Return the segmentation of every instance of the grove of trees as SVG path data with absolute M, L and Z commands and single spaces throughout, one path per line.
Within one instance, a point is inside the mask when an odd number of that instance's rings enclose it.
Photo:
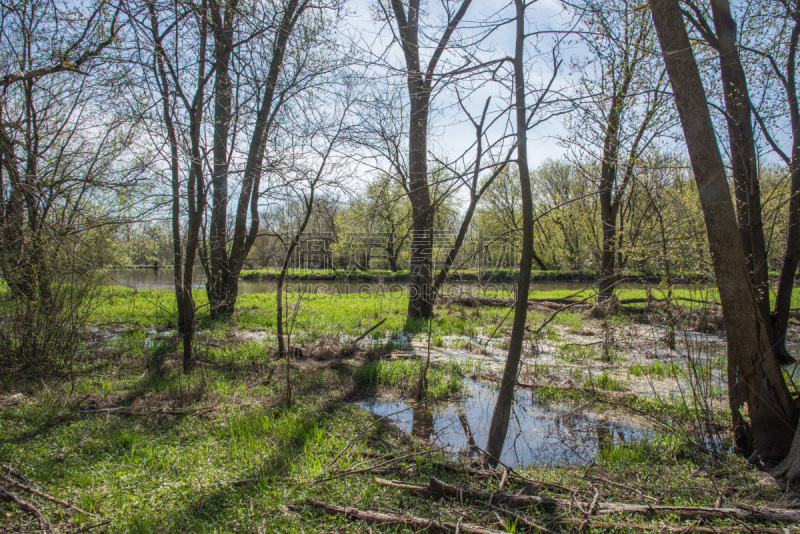
M 408 277 L 408 319 L 432 320 L 437 296 L 453 271 L 514 271 L 517 298 L 505 368 L 486 452 L 496 461 L 503 446 L 524 341 L 529 330 L 527 295 L 532 271 L 577 271 L 595 277 L 599 302 L 613 302 L 618 285 L 631 273 L 668 280 L 705 277 L 717 285 L 727 334 L 729 401 L 737 449 L 755 462 L 776 463 L 792 478 L 800 477 L 798 410 L 779 365 L 794 361 L 785 344 L 800 253 L 800 115 L 796 75 L 800 1 L 650 0 L 649 5 L 627 0 L 541 3 L 517 0 L 497 9 L 469 0 L 423 3 L 418 0 L 375 0 L 364 13 L 342 0 L 81 0 L 22 0 L 0 4 L 0 257 L 7 317 L 0 325 L 2 361 L 42 369 L 45 355 L 58 351 L 67 366 L 102 267 L 154 263 L 171 267 L 184 372 L 194 367 L 198 315 L 220 322 L 235 312 L 243 269 L 274 269 L 277 274 L 278 353 L 286 358 L 283 288 L 291 267 L 394 272 Z M 193 288 L 202 280 L 209 308 L 198 310 Z M 45 333 L 47 323 L 61 329 L 54 339 Z

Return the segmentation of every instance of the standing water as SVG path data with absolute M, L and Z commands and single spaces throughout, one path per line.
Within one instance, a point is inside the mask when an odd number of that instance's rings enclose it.
M 500 461 L 512 467 L 534 464 L 586 464 L 591 462 L 599 450 L 613 443 L 626 442 L 653 435 L 653 431 L 632 423 L 624 424 L 611 420 L 603 413 L 578 407 L 550 406 L 537 402 L 530 392 L 516 391 L 505 444 Z M 385 417 L 403 431 L 426 440 L 451 452 L 470 455 L 475 450 L 472 446 L 485 447 L 492 414 L 497 396 L 497 388 L 475 379 L 465 379 L 465 394 L 463 399 L 452 402 L 430 403 L 416 407 L 404 401 L 375 398 L 359 401 L 359 405 L 379 417 Z

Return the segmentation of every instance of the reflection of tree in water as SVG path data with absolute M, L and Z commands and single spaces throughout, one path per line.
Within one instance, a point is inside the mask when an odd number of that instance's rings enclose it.
M 559 404 L 539 404 L 535 398 L 518 395 L 512 408 L 508 434 L 501 460 L 512 467 L 531 464 L 552 465 L 565 465 L 586 464 L 592 461 L 599 450 L 647 434 L 646 430 L 634 428 L 603 419 L 589 404 L 574 406 Z M 470 455 L 481 452 L 479 447 L 484 447 L 497 389 L 476 380 L 467 382 L 470 394 L 455 401 L 443 401 L 412 405 L 390 401 L 372 401 L 364 406 L 381 417 L 396 412 L 404 406 L 412 413 L 412 420 L 395 421 L 406 431 L 419 438 L 458 454 Z
M 613 444 L 613 435 L 611 431 L 606 427 L 601 425 L 596 426 L 597 441 L 598 451 L 603 450 L 609 447 L 609 445 Z
M 434 419 L 432 409 L 428 403 L 418 403 L 412 407 L 412 435 L 430 442 L 434 429 Z

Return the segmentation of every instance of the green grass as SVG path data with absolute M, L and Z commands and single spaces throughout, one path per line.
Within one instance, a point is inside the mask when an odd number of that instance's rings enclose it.
M 298 278 L 320 276 L 331 276 L 337 279 L 342 280 L 354 276 L 400 276 L 409 274 L 409 270 L 399 270 L 394 272 L 387 269 L 320 269 L 298 268 L 290 268 L 287 273 L 289 278 Z M 250 269 L 241 271 L 241 276 L 246 279 L 257 278 L 263 276 L 275 276 L 281 273 L 279 268 L 265 268 L 261 269 Z
M 331 295 L 293 292 L 288 294 L 288 304 L 298 314 L 290 314 L 294 319 L 294 338 L 298 343 L 311 342 L 323 335 L 356 337 L 383 318 L 387 320 L 371 334 L 377 338 L 390 336 L 393 332 L 402 331 L 418 334 L 427 331 L 427 322 L 423 320 L 405 320 L 409 292 L 403 289 L 385 293 L 336 294 Z M 174 324 L 176 313 L 174 294 L 169 290 L 134 290 L 117 287 L 104 287 L 95 303 L 92 323 L 100 325 L 132 325 L 144 328 L 169 327 Z M 435 337 L 489 335 L 508 313 L 508 309 L 501 307 L 486 307 L 466 310 L 445 307 L 438 310 L 432 328 Z M 239 295 L 236 314 L 227 321 L 230 328 L 275 331 L 275 292 Z M 201 328 L 212 327 L 207 315 L 208 304 L 205 291 L 196 289 L 194 296 L 198 309 L 198 321 Z M 579 330 L 586 320 L 580 313 L 564 312 L 556 316 L 555 323 Z M 676 298 L 684 297 L 697 300 L 716 299 L 716 290 L 675 290 Z M 561 298 L 575 294 L 570 290 L 543 290 L 531 292 L 531 298 Z M 646 298 L 648 292 L 643 289 L 623 289 L 618 292 L 619 298 Z M 480 291 L 486 295 L 507 298 L 513 294 L 509 290 L 493 289 Z M 548 314 L 533 311 L 530 315 L 530 325 L 540 324 Z M 556 342 L 561 336 L 552 328 L 546 336 Z M 800 307 L 800 289 L 796 289 L 793 298 Z M 700 307 L 700 303 L 684 301 L 683 306 Z M 658 289 L 650 291 L 658 298 L 664 297 Z M 591 296 L 592 291 L 586 290 L 578 296 Z M 628 317 L 622 316 L 615 320 L 626 322 Z M 511 327 L 507 318 L 505 327 Z
M 532 364 L 529 362 L 524 362 L 526 373 L 532 374 L 536 376 L 548 375 L 551 370 L 550 366 L 547 364 L 535 362 Z
M 415 394 L 421 366 L 425 365 L 424 359 L 415 359 L 391 360 L 392 361 L 380 360 L 370 362 L 359 368 L 354 373 L 354 379 L 364 387 L 384 386 L 398 391 L 411 397 Z M 462 392 L 463 388 L 463 370 L 457 362 L 449 362 L 445 364 L 430 363 L 427 373 L 427 398 L 436 399 L 453 396 Z
M 627 389 L 622 380 L 612 376 L 604 372 L 599 376 L 590 376 L 586 378 L 583 385 L 587 388 L 593 388 L 616 391 L 623 391 Z
M 467 513 L 465 521 L 500 529 L 492 514 L 476 514 L 456 501 L 440 501 L 377 485 L 374 473 L 365 472 L 324 481 L 326 476 L 377 463 L 376 455 L 401 455 L 424 451 L 426 446 L 347 401 L 362 388 L 388 388 L 407 395 L 415 390 L 421 360 L 361 361 L 338 367 L 292 361 L 293 405 L 284 406 L 284 362 L 274 360 L 269 347 L 274 345 L 274 294 L 242 295 L 235 316 L 214 325 L 201 315 L 200 368 L 186 376 L 179 372 L 180 343 L 152 330 L 174 322 L 174 297 L 170 291 L 138 291 L 105 288 L 92 321 L 117 335 L 81 357 L 73 380 L 15 383 L 5 376 L 0 383 L 0 463 L 14 466 L 55 495 L 91 512 L 97 517 L 72 514 L 51 502 L 40 505 L 59 531 L 75 532 L 108 520 L 102 532 L 369 532 L 369 525 L 302 509 L 306 496 L 368 510 L 401 510 L 413 515 L 459 521 Z M 639 487 L 665 504 L 713 505 L 721 486 L 728 502 L 767 503 L 781 499 L 781 492 L 756 485 L 753 472 L 744 459 L 724 454 L 708 462 L 686 447 L 686 436 L 614 439 L 601 449 L 591 474 Z M 429 325 L 435 339 L 493 330 L 508 309 L 439 309 L 432 324 L 404 321 L 408 295 L 401 291 L 395 298 L 384 295 L 290 295 L 290 304 L 298 307 L 292 340 L 312 344 L 323 334 L 352 339 L 385 317 L 373 338 L 381 343 L 403 345 L 404 331 L 426 339 Z M 421 454 L 385 476 L 423 485 L 432 475 L 456 485 L 496 490 L 500 479 L 467 477 L 436 466 L 454 461 L 448 453 Z M 483 370 L 478 358 L 460 364 L 432 365 L 428 374 L 427 394 L 438 399 L 462 394 L 463 375 Z M 534 479 L 565 485 L 589 503 L 595 491 L 588 486 L 586 468 L 530 466 L 517 470 Z M 696 407 L 682 399 L 656 399 L 631 396 L 621 401 L 632 408 L 683 424 L 696 420 Z M 32 519 L 9 502 L 0 502 L 0 531 L 18 531 Z M 537 402 L 587 402 L 580 389 L 536 388 Z M 603 500 L 630 500 L 638 497 L 614 485 L 601 486 Z M 621 380 L 605 373 L 586 384 L 605 389 L 621 389 Z M 629 518 L 657 528 L 680 525 L 676 519 Z M 238 330 L 263 330 L 264 342 L 237 338 Z M 509 476 L 504 490 L 521 492 L 527 485 Z M 723 405 L 714 416 L 720 424 L 730 420 Z M 580 325 L 578 314 L 565 314 L 564 324 Z M 654 363 L 639 372 L 669 373 Z M 572 366 L 577 383 L 584 383 L 584 370 Z M 533 363 L 533 373 L 549 373 L 549 366 Z M 529 509 L 529 516 L 545 525 L 544 515 Z M 536 491 L 546 496 L 565 496 L 545 488 Z M 197 303 L 205 306 L 204 291 L 196 292 Z M 386 527 L 387 532 L 414 532 L 410 529 Z M 133 413 L 98 410 L 125 407 Z M 285 507 L 293 502 L 302 508 L 295 513 Z M 576 361 L 597 354 L 575 354 Z
M 674 362 L 668 362 L 656 361 L 649 364 L 640 364 L 636 363 L 632 364 L 628 367 L 628 373 L 633 376 L 640 377 L 650 377 L 662 380 L 666 378 L 680 377 L 684 372 L 680 365 Z
M 588 363 L 598 358 L 599 350 L 599 345 L 595 344 L 590 345 L 574 344 L 575 343 L 566 345 L 560 350 L 559 355 L 565 362 L 579 364 Z
M 621 442 L 609 440 L 599 451 L 596 457 L 597 463 L 611 469 L 616 465 L 649 464 L 662 460 L 666 457 L 679 457 L 688 455 L 690 446 L 684 435 L 658 435 L 651 437 L 644 437 L 635 441 Z

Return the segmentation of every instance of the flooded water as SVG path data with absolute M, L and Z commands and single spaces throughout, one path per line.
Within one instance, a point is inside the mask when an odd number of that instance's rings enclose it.
M 115 269 L 109 270 L 107 277 L 110 285 L 117 285 L 133 289 L 174 289 L 173 274 L 173 269 Z M 293 281 L 287 284 L 290 291 L 302 291 L 308 293 L 350 294 L 363 292 L 370 293 L 376 292 L 379 286 L 386 288 L 386 284 L 359 282 L 333 281 L 307 281 L 297 282 Z M 273 280 L 243 280 L 239 279 L 239 294 L 274 292 L 277 283 Z M 205 289 L 205 274 L 201 271 L 196 271 L 194 277 L 194 289 Z M 403 284 L 390 284 L 391 287 L 398 286 L 402 288 Z
M 526 391 L 519 391 L 515 394 L 506 442 L 500 460 L 511 467 L 534 464 L 579 465 L 591 462 L 599 449 L 614 442 L 635 441 L 644 436 L 653 435 L 652 431 L 629 422 L 624 424 L 592 409 L 582 410 L 578 407 L 550 406 L 539 403 Z M 375 398 L 361 401 L 357 404 L 380 417 L 391 415 L 386 418 L 403 431 L 429 441 L 454 453 L 468 455 L 475 452 L 471 445 L 485 447 L 497 393 L 496 387 L 477 380 L 465 379 L 466 392 L 463 399 L 451 402 L 442 402 L 416 407 L 404 401 Z
M 347 281 L 314 280 L 312 281 L 292 281 L 288 283 L 289 291 L 323 294 L 366 294 L 406 290 L 407 284 L 403 282 L 389 282 L 383 283 L 351 280 Z M 108 283 L 134 289 L 173 289 L 173 270 L 168 268 L 153 269 L 142 268 L 140 269 L 112 269 L 107 272 Z M 463 293 L 474 293 L 476 288 L 489 289 L 503 289 L 513 292 L 516 288 L 516 282 L 456 282 L 444 285 L 444 292 L 452 294 Z M 590 282 L 535 281 L 531 283 L 531 291 L 563 290 L 576 291 L 592 287 Z M 239 280 L 239 294 L 270 292 L 275 291 L 276 284 L 274 280 Z M 204 288 L 205 276 L 203 270 L 196 270 L 194 277 L 196 290 Z M 645 284 L 639 283 L 622 286 L 634 288 L 645 287 Z M 690 287 L 683 283 L 674 287 Z

